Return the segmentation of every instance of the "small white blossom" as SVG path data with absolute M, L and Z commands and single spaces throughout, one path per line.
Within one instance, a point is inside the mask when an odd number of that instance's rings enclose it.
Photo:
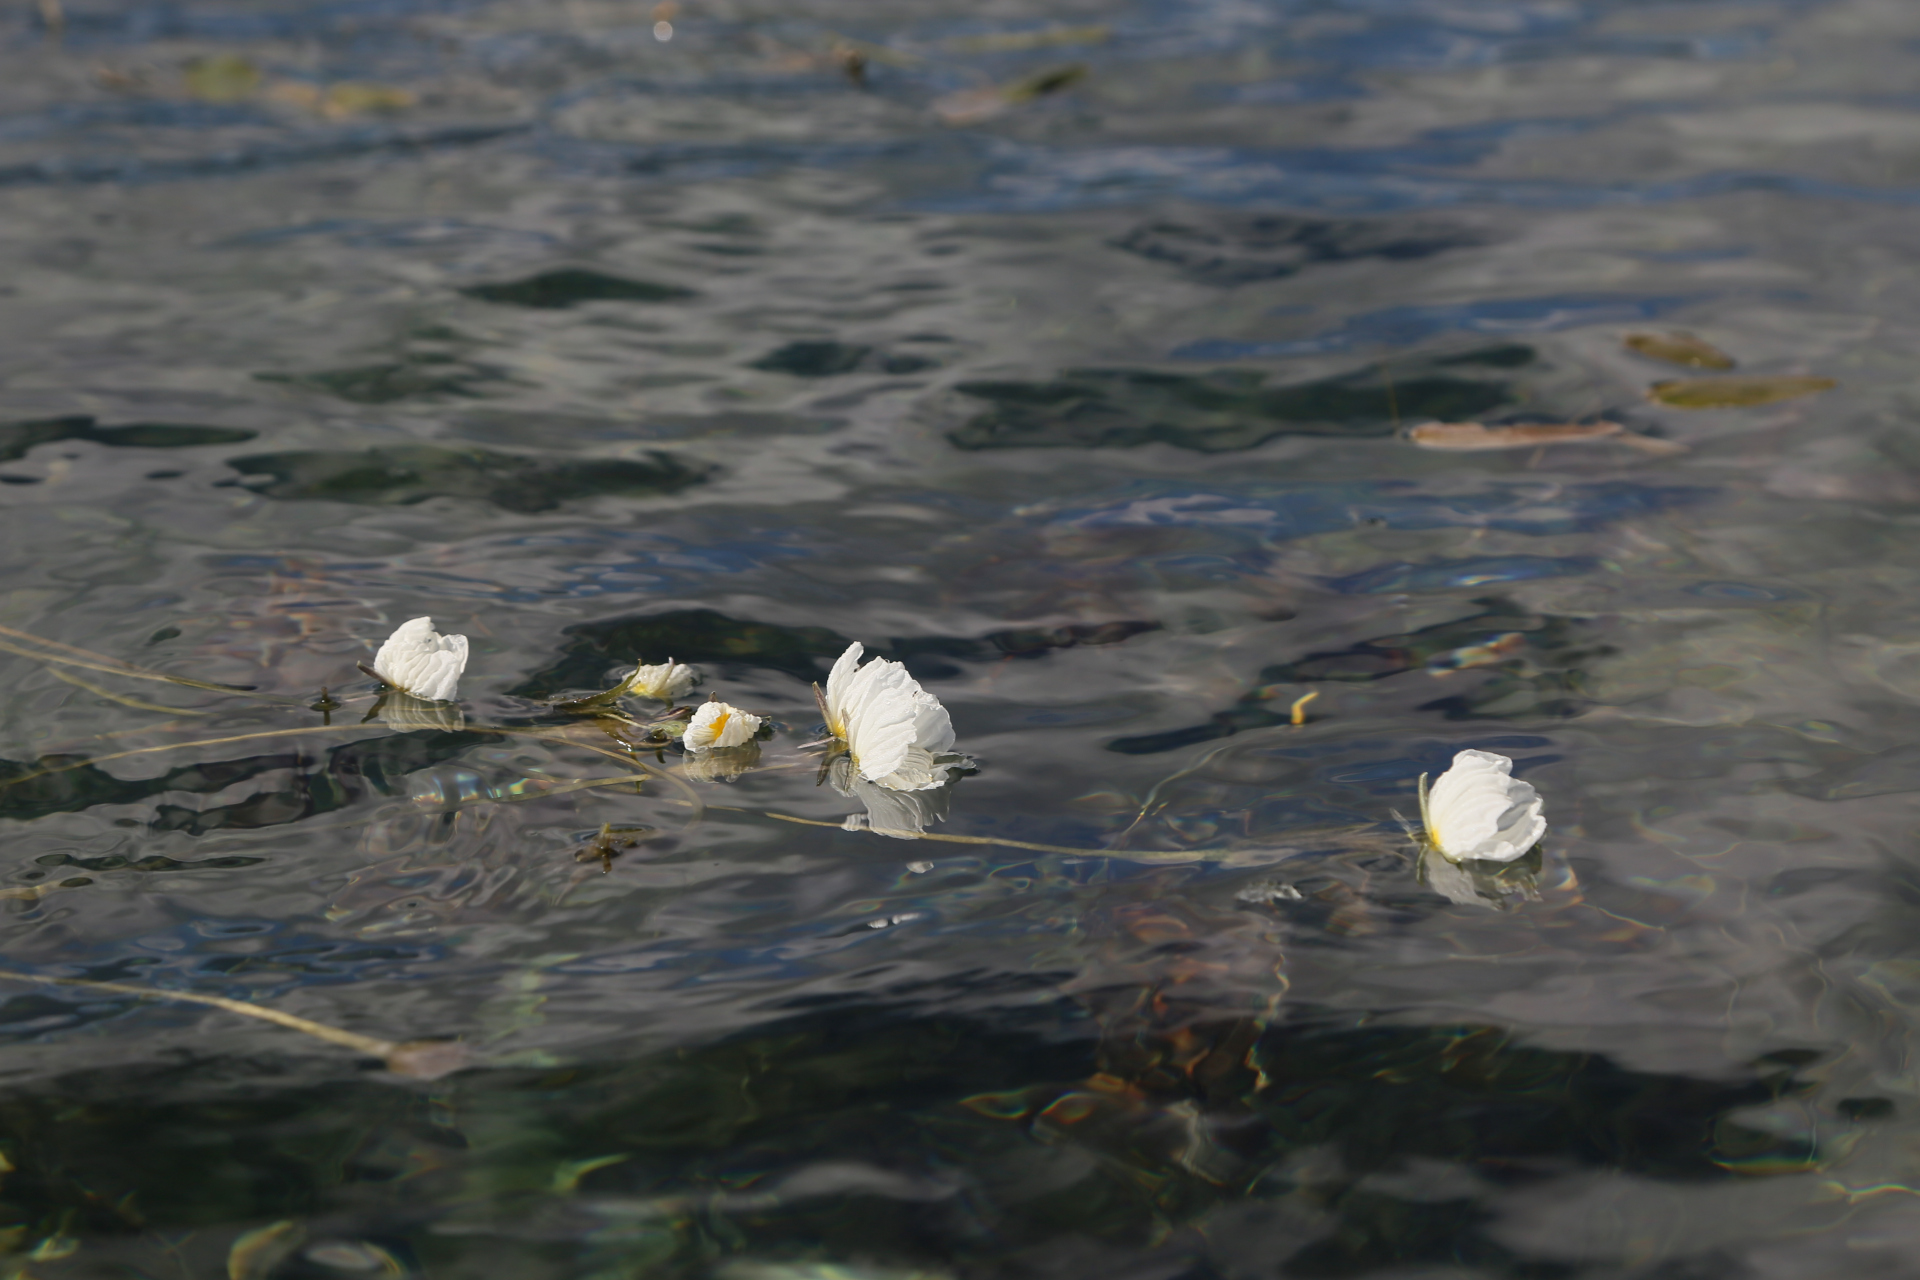
M 692 668 L 669 658 L 665 663 L 639 666 L 620 685 L 620 692 L 627 695 L 669 701 L 683 695 L 693 687 L 697 676 Z
M 452 701 L 457 695 L 457 685 L 468 659 L 468 638 L 463 635 L 442 636 L 433 630 L 431 618 L 423 616 L 409 620 L 397 629 L 378 650 L 372 668 L 382 680 L 397 690 L 426 701 Z
M 762 718 L 718 701 L 709 701 L 698 709 L 685 729 L 682 742 L 691 753 L 739 747 L 752 741 L 763 723 Z
M 1539 841 L 1546 829 L 1541 800 L 1533 785 L 1511 778 L 1512 759 L 1490 752 L 1468 749 L 1457 754 L 1451 767 L 1427 790 L 1425 774 L 1421 779 L 1421 807 L 1426 836 L 1431 845 L 1450 861 L 1511 862 L 1523 856 Z
M 858 666 L 864 647 L 856 641 L 840 656 L 830 673 L 821 707 L 830 733 L 844 743 L 859 777 L 899 791 L 925 790 L 942 785 L 957 762 L 936 759 L 953 748 L 956 737 L 948 714 L 935 695 L 925 692 L 900 663 L 878 658 Z

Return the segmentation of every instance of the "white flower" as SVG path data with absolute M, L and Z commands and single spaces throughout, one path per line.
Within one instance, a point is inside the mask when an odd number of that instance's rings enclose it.
M 953 748 L 955 737 L 948 713 L 935 696 L 924 691 L 900 663 L 877 658 L 862 667 L 858 663 L 864 647 L 856 641 L 839 657 L 831 671 L 820 707 L 830 733 L 843 742 L 860 777 L 900 791 L 924 790 L 942 785 L 954 763 L 935 759 Z
M 718 701 L 709 701 L 698 709 L 685 729 L 682 742 L 689 751 L 697 753 L 712 750 L 738 747 L 752 741 L 763 723 L 762 718 Z
M 433 630 L 430 617 L 423 616 L 404 623 L 387 639 L 375 656 L 373 670 L 382 680 L 399 691 L 427 701 L 450 701 L 456 697 L 458 682 L 468 659 L 468 638 L 462 635 L 441 636 Z
M 622 681 L 618 691 L 626 695 L 669 701 L 688 692 L 695 683 L 696 673 L 687 664 L 678 664 L 670 657 L 664 664 L 642 665 Z
M 1511 862 L 1523 856 L 1539 841 L 1546 828 L 1540 799 L 1533 785 L 1509 777 L 1514 761 L 1498 754 L 1476 750 L 1458 752 L 1451 767 L 1427 790 L 1425 774 L 1420 779 L 1422 816 L 1428 842 L 1450 861 Z

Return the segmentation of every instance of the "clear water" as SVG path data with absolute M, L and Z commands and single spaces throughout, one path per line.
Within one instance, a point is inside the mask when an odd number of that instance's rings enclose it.
M 50 0 L 0 18 L 0 624 L 116 660 L 293 699 L 275 704 L 2 653 L 0 906 L 6 969 L 247 1000 L 378 1039 L 459 1038 L 473 1065 L 427 1082 L 360 1053 L 205 1006 L 9 980 L 0 990 L 0 1265 L 13 1277 L 1219 1277 L 1900 1277 L 1920 1266 L 1920 861 L 1920 570 L 1913 373 L 1920 9 L 1901 0 L 1270 0 L 949 3 L 356 0 Z M 911 841 L 839 827 L 860 805 L 817 783 L 811 683 L 850 639 L 905 662 L 947 705 L 979 772 L 956 783 L 935 833 L 1038 845 Z M 779 727 L 748 774 L 565 789 L 633 772 L 604 731 L 536 701 L 671 654 Z M 1506 753 L 1545 796 L 1551 829 L 1537 857 L 1496 875 L 1420 867 L 1402 827 L 1418 778 L 1468 746 Z M 473 638 L 463 724 L 365 723 L 371 646 L 416 614 Z M 1647 398 L 1651 383 L 1702 375 L 1627 350 L 1627 333 L 1695 332 L 1754 374 L 1833 377 L 1837 389 L 1743 408 L 1676 409 Z M 1395 434 L 1428 418 L 1501 424 L 1609 420 L 1689 447 L 1669 457 L 1606 441 L 1482 453 L 1426 451 Z M 638 829 L 605 865 L 588 845 L 603 824 Z

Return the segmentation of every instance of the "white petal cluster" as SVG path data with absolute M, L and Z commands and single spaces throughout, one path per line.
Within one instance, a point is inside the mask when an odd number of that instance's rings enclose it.
M 1436 850 L 1452 862 L 1474 861 L 1511 862 L 1525 855 L 1546 832 L 1542 801 L 1533 785 L 1511 778 L 1512 759 L 1478 749 L 1458 752 L 1451 767 L 1427 791 L 1425 774 L 1421 779 L 1421 808 L 1427 839 Z
M 457 695 L 457 685 L 468 659 L 468 638 L 463 635 L 442 636 L 434 631 L 430 617 L 423 616 L 409 620 L 394 631 L 376 654 L 372 668 L 380 678 L 395 689 L 424 701 L 452 701 Z
M 685 729 L 682 743 L 690 753 L 698 753 L 739 747 L 753 741 L 763 723 L 763 718 L 718 701 L 709 701 L 698 709 Z
M 845 745 L 855 771 L 863 779 L 900 791 L 919 791 L 942 786 L 955 764 L 937 759 L 954 748 L 955 736 L 948 713 L 935 696 L 923 690 L 900 663 L 877 658 L 860 667 L 863 646 L 856 641 L 841 655 L 830 672 L 823 701 L 828 730 Z
M 697 678 L 693 668 L 669 658 L 664 664 L 641 665 L 622 682 L 621 692 L 633 696 L 669 701 L 682 696 L 692 688 Z

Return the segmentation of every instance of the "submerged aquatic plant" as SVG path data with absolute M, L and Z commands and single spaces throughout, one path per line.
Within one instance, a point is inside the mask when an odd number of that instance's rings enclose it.
M 752 741 L 764 722 L 763 718 L 741 710 L 721 701 L 713 700 L 699 707 L 688 724 L 682 737 L 683 744 L 691 752 L 703 752 L 740 747 Z
M 815 691 L 828 732 L 844 747 L 853 769 L 863 779 L 899 791 L 920 791 L 941 786 L 954 769 L 966 766 L 966 757 L 951 753 L 956 739 L 949 715 L 937 697 L 923 690 L 902 664 L 877 657 L 861 667 L 862 645 L 855 641 L 844 651 L 831 670 L 824 694 L 816 684 Z
M 443 636 L 434 631 L 430 617 L 422 616 L 410 620 L 398 627 L 376 653 L 372 669 L 374 674 L 398 691 L 426 701 L 451 701 L 456 697 L 458 682 L 468 660 L 468 638 L 463 635 Z
M 1425 836 L 1431 847 L 1451 862 L 1480 861 L 1509 863 L 1525 855 L 1545 833 L 1543 804 L 1533 785 L 1510 777 L 1513 761 L 1508 757 L 1480 750 L 1465 750 L 1456 754 L 1452 766 L 1427 789 L 1427 774 L 1420 777 L 1420 803 Z

